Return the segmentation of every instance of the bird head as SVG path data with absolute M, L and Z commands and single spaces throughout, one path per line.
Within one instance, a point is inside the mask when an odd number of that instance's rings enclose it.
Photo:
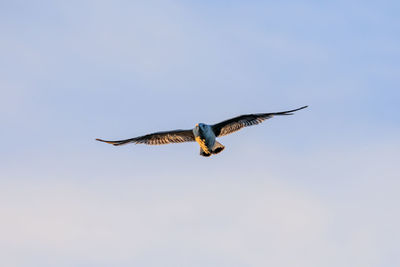
M 203 129 L 205 124 L 203 123 L 197 123 L 196 125 L 196 129 L 197 128 Z

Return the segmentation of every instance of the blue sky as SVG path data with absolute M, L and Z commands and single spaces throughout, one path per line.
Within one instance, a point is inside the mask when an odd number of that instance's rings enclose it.
M 190 1 L 11 1 L 0 3 L 0 115 L 2 146 L 0 153 L 1 166 L 0 209 L 0 256 L 6 266 L 283 266 L 398 266 L 400 262 L 397 251 L 400 234 L 398 163 L 399 153 L 400 20 L 398 14 L 399 3 L 395 1 L 337 1 L 330 3 L 315 1 L 204 1 L 197 3 Z M 220 140 L 226 147 L 223 153 L 211 158 L 200 158 L 198 145 L 192 143 L 153 147 L 136 145 L 115 147 L 95 142 L 94 138 L 116 139 L 131 137 L 155 131 L 193 127 L 197 122 L 214 123 L 240 114 L 284 110 L 310 104 L 310 108 L 290 117 L 274 118 L 257 127 L 248 128 Z

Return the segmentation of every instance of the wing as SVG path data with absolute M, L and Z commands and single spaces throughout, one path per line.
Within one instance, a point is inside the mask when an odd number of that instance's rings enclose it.
M 173 130 L 175 131 L 170 131 L 158 132 L 150 134 L 129 139 L 123 140 L 112 141 L 108 141 L 100 139 L 95 139 L 98 141 L 105 142 L 117 146 L 126 144 L 131 143 L 139 144 L 156 145 L 160 145 L 172 143 L 178 143 L 195 141 L 194 135 L 192 130 Z
M 279 115 L 293 115 L 293 111 L 294 112 L 305 108 L 309 106 L 304 106 L 297 109 L 287 111 L 272 113 L 266 113 L 252 114 L 242 115 L 222 122 L 215 124 L 211 126 L 214 132 L 217 137 L 227 135 L 240 130 L 241 129 L 248 126 L 256 125 L 274 116 Z

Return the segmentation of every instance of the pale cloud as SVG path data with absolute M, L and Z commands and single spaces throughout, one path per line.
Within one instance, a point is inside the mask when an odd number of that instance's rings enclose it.
M 162 264 L 169 266 L 184 264 L 190 266 L 200 266 L 205 263 L 213 265 L 217 261 L 219 266 L 294 266 L 381 266 L 386 257 L 393 257 L 392 250 L 395 244 L 400 218 L 396 212 L 398 197 L 394 189 L 400 184 L 393 178 L 398 169 L 394 163 L 395 147 L 377 145 L 363 152 L 349 151 L 343 156 L 343 148 L 337 147 L 326 159 L 326 151 L 303 157 L 280 152 L 270 146 L 270 153 L 263 155 L 262 149 L 251 151 L 255 160 L 252 166 L 240 166 L 240 158 L 225 160 L 211 164 L 206 173 L 216 171 L 215 175 L 205 176 L 204 171 L 192 172 L 189 176 L 182 174 L 199 167 L 194 165 L 184 167 L 181 174 L 172 175 L 174 167 L 161 166 L 160 170 L 149 174 L 146 167 L 142 169 L 127 165 L 129 161 L 113 166 L 118 169 L 125 165 L 125 170 L 116 170 L 117 179 L 93 169 L 92 162 L 62 173 L 58 167 L 44 177 L 35 172 L 29 179 L 21 177 L 4 183 L 1 190 L 1 237 L 1 245 L 7 253 L 1 257 L 7 262 L 17 262 L 16 266 L 29 266 L 29 262 L 33 261 L 45 266 L 63 263 L 81 266 L 90 266 L 99 264 L 119 266 L 134 265 L 156 266 Z M 320 171 L 310 171 L 310 160 Z M 238 166 L 222 173 L 221 168 L 228 170 L 229 163 Z M 377 161 L 376 155 L 385 155 L 384 161 Z M 14 261 L 15 255 L 26 255 L 21 259 Z M 74 166 L 72 159 L 67 165 Z

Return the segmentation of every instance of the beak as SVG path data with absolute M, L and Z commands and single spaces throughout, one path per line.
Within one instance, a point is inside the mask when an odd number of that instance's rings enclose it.
M 194 126 L 198 127 L 200 125 L 197 124 Z

